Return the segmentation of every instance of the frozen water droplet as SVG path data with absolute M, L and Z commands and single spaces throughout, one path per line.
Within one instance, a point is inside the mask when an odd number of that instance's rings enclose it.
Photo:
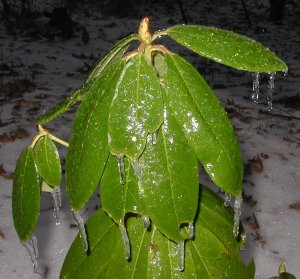
M 183 271 L 185 266 L 185 242 L 183 241 L 178 243 L 178 255 L 179 259 L 178 266 L 179 271 Z
M 27 250 L 31 258 L 32 263 L 33 265 L 34 271 L 35 273 L 38 269 L 38 264 L 37 260 L 38 256 L 38 251 L 37 240 L 35 236 L 33 234 L 30 239 L 26 242 L 22 242 L 23 245 Z
M 242 203 L 242 197 L 237 197 L 235 198 L 234 209 L 234 218 L 233 233 L 234 237 L 237 237 L 239 233 L 239 227 L 241 211 Z
M 144 224 L 144 226 L 147 230 L 148 228 L 149 230 L 151 223 L 149 216 L 144 216 L 143 220 Z
M 228 207 L 231 200 L 231 195 L 227 193 L 225 193 L 224 198 L 224 206 L 227 207 Z
M 270 74 L 270 75 L 268 83 L 267 101 L 267 110 L 270 111 L 272 110 L 273 106 L 273 98 L 274 86 L 275 74 L 277 73 L 273 72 L 271 73 Z
M 156 131 L 151 134 L 152 138 L 152 144 L 155 145 L 157 144 L 157 131 Z
M 194 238 L 195 232 L 194 224 L 193 223 L 189 223 L 188 225 L 188 229 L 189 239 L 190 239 Z
M 287 77 L 288 75 L 288 69 L 284 70 L 283 73 L 284 77 Z
M 55 218 L 56 224 L 56 225 L 60 225 L 59 210 L 59 202 L 58 197 L 56 192 L 54 191 L 55 192 L 51 192 L 52 197 L 53 199 L 54 211 L 53 213 Z
M 259 96 L 259 87 L 260 83 L 259 80 L 260 74 L 258 73 L 253 73 L 253 87 L 252 91 L 251 100 L 256 103 L 258 102 Z
M 122 156 L 116 156 L 118 164 L 118 166 L 120 177 L 120 184 L 123 184 L 123 186 L 126 182 L 126 177 L 125 168 L 124 157 Z
M 131 253 L 130 247 L 130 243 L 126 228 L 124 224 L 122 218 L 119 223 L 119 227 L 123 241 L 124 247 L 124 251 L 125 259 L 128 261 L 130 259 Z
M 80 236 L 83 242 L 84 246 L 85 253 L 86 252 L 87 252 L 89 247 L 88 246 L 87 236 L 85 228 L 84 222 L 78 211 L 73 211 L 72 209 L 72 213 L 75 220 L 77 224 Z

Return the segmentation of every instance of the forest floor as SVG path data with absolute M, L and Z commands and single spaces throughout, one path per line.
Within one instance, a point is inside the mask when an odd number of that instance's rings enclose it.
M 197 1 L 184 1 L 184 14 L 188 23 L 220 27 L 244 34 L 259 41 L 269 48 L 288 64 L 289 70 L 287 77 L 282 73 L 276 73 L 273 109 L 270 113 L 266 108 L 266 97 L 269 75 L 261 76 L 261 94 L 258 105 L 250 101 L 253 77 L 250 73 L 237 71 L 200 57 L 181 47 L 177 46 L 170 40 L 166 40 L 169 48 L 179 53 L 192 62 L 213 88 L 231 118 L 241 146 L 245 168 L 244 187 L 244 201 L 242 221 L 247 232 L 247 240 L 245 249 L 242 253 L 246 262 L 253 257 L 256 264 L 256 279 L 265 279 L 276 275 L 280 263 L 284 262 L 289 272 L 300 278 L 300 114 L 300 43 L 299 28 L 300 8 L 296 1 L 289 1 L 286 8 L 284 20 L 276 24 L 268 20 L 268 1 L 259 0 L 247 1 L 247 8 L 251 22 L 250 26 L 240 0 L 220 1 L 215 0 Z M 30 259 L 25 248 L 20 244 L 13 226 L 11 214 L 11 203 L 12 181 L 16 161 L 22 149 L 29 144 L 36 131 L 34 119 L 80 86 L 92 66 L 116 40 L 132 32 L 136 32 L 141 17 L 146 15 L 150 17 L 152 31 L 184 23 L 183 17 L 176 1 L 159 1 L 151 6 L 149 1 L 144 0 L 136 7 L 128 5 L 117 9 L 108 5 L 92 8 L 88 5 L 83 5 L 79 11 L 72 14 L 73 33 L 70 37 L 49 24 L 49 18 L 42 16 L 33 19 L 28 26 L 0 18 L 0 278 L 41 278 L 40 274 L 33 273 Z M 45 274 L 44 278 L 57 278 L 65 255 L 77 232 L 65 196 L 64 187 L 62 187 L 64 204 L 60 212 L 61 225 L 55 226 L 51 196 L 42 193 L 41 214 L 36 232 L 40 253 L 40 268 Z M 69 136 L 74 109 L 45 126 L 54 134 L 66 140 Z M 83 214 L 85 218 L 100 204 L 96 195 Z M 203 176 L 200 181 L 209 183 L 208 178 Z M 62 158 L 65 154 L 65 149 L 59 148 Z

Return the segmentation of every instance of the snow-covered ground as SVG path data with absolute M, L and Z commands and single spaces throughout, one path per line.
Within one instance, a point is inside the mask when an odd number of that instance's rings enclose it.
M 242 1 L 219 1 L 215 0 L 197 1 L 184 1 L 183 9 L 190 24 L 212 25 L 245 34 L 260 41 L 288 63 L 289 69 L 288 77 L 279 72 L 275 78 L 274 108 L 271 113 L 267 113 L 265 95 L 267 90 L 268 76 L 263 77 L 261 81 L 262 96 L 258 105 L 253 103 L 248 99 L 252 89 L 252 74 L 236 71 L 199 57 L 181 47 L 174 48 L 174 43 L 168 41 L 170 48 L 179 52 L 192 62 L 212 85 L 232 120 L 241 145 L 246 170 L 244 185 L 245 194 L 242 219 L 248 235 L 246 249 L 242 252 L 246 261 L 254 256 L 256 267 L 256 279 L 265 279 L 277 274 L 279 263 L 285 262 L 288 271 L 300 278 L 300 109 L 300 52 L 299 19 L 300 11 L 298 1 L 288 1 L 284 22 L 275 24 L 268 21 L 268 1 L 256 0 L 246 1 L 252 24 L 250 28 L 242 6 Z M 0 278 L 41 278 L 41 275 L 33 273 L 31 262 L 26 250 L 20 243 L 14 230 L 11 214 L 12 173 L 17 159 L 22 149 L 28 144 L 37 131 L 32 121 L 44 111 L 69 94 L 81 84 L 88 70 L 98 56 L 102 56 L 115 40 L 136 30 L 141 16 L 150 16 L 153 31 L 184 22 L 176 1 L 156 1 L 157 8 L 149 1 L 143 0 L 132 14 L 128 12 L 130 17 L 120 18 L 104 15 L 99 9 L 82 6 L 80 14 L 74 13 L 71 18 L 78 24 L 74 37 L 66 41 L 57 36 L 50 38 L 42 32 L 37 32 L 49 19 L 40 17 L 32 29 L 21 31 L 0 21 L 0 274 Z M 46 271 L 45 278 L 58 278 L 60 268 L 69 246 L 76 235 L 76 229 L 66 199 L 60 212 L 61 226 L 56 226 L 52 213 L 53 207 L 50 195 L 42 194 L 41 213 L 36 233 L 40 254 L 40 271 Z M 73 114 L 69 112 L 46 126 L 53 133 L 67 141 Z M 97 196 L 82 215 L 87 217 L 98 204 Z M 83 25 L 89 34 L 89 42 L 84 44 L 82 38 L 82 29 Z M 60 148 L 61 156 L 65 155 L 65 149 Z

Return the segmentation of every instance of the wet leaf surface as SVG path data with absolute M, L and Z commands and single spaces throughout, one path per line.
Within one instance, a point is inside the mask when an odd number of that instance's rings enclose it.
M 223 200 L 205 187 L 202 187 L 201 204 L 204 210 L 200 211 L 196 225 L 195 239 L 187 241 L 185 249 L 185 268 L 183 272 L 178 271 L 178 263 L 179 257 L 177 244 L 169 240 L 164 236 L 153 225 L 151 232 L 144 229 L 142 218 L 128 218 L 127 227 L 132 249 L 132 258 L 128 263 L 123 256 L 123 245 L 118 226 L 100 209 L 88 220 L 86 224 L 91 250 L 89 256 L 83 252 L 81 239 L 77 236 L 70 249 L 63 265 L 60 278 L 118 278 L 121 273 L 123 278 L 214 278 L 221 279 L 223 274 L 231 278 L 253 278 L 255 270 L 254 263 L 250 262 L 249 266 L 244 266 L 239 255 L 240 244 L 232 235 L 232 226 L 231 221 L 233 217 L 232 209 L 223 207 Z M 207 223 L 206 220 L 217 218 L 217 224 L 211 227 L 212 222 Z M 215 207 L 219 208 L 220 215 L 214 213 Z
M 188 238 L 188 233 L 183 229 L 184 225 L 192 224 L 197 210 L 198 202 L 198 168 L 197 159 L 193 151 L 189 146 L 185 138 L 183 133 L 167 107 L 164 111 L 164 123 L 160 129 L 157 136 L 157 142 L 153 142 L 151 136 L 148 136 L 147 146 L 139 161 L 141 170 L 140 185 L 140 191 L 144 201 L 146 214 L 148 215 L 162 233 L 174 241 L 178 242 Z
M 109 139 L 109 144 L 110 150 L 113 155 L 123 156 L 125 155 L 135 162 L 143 151 L 145 147 L 147 134 L 156 131 L 162 123 L 163 119 L 163 105 L 162 94 L 156 71 L 144 55 L 137 55 L 128 61 L 120 78 L 110 110 L 108 125 Z
M 107 134 L 107 121 L 110 103 L 112 99 L 118 79 L 124 66 L 124 62 L 120 60 L 119 62 L 109 67 L 94 84 L 88 95 L 82 103 L 77 112 L 74 120 L 68 149 L 66 165 L 66 189 L 71 206 L 74 210 L 78 210 L 85 205 L 97 186 L 104 169 L 109 154 Z
M 213 181 L 226 192 L 232 195 L 237 196 L 241 194 L 242 185 L 242 165 L 240 149 L 232 126 L 224 110 L 216 97 L 208 85 L 195 69 L 189 63 L 179 56 L 175 54 L 165 54 L 165 60 L 167 67 L 167 72 L 164 77 L 163 86 L 164 84 L 166 98 L 171 108 L 173 114 L 177 122 L 183 131 L 185 136 L 198 158 Z
M 287 69 L 287 65 L 274 54 L 259 43 L 245 36 L 229 31 L 212 27 L 185 25 L 178 25 L 167 29 L 168 35 L 177 42 L 199 54 L 216 62 L 241 70 L 256 72 L 263 72 L 267 73 L 279 71 L 283 71 Z
M 14 180 L 13 184 L 12 201 L 12 207 L 13 217 L 15 228 L 19 237 L 21 241 L 27 241 L 31 236 L 35 228 L 39 214 L 40 206 L 40 179 L 38 171 L 35 162 L 33 149 L 31 147 L 27 147 L 27 148 L 23 150 L 18 159 L 16 167 Z
M 34 148 L 35 159 L 38 170 L 40 175 L 49 185 L 56 186 L 60 185 L 61 181 L 61 166 L 60 159 L 57 148 L 50 138 L 46 135 L 40 139 L 37 143 Z

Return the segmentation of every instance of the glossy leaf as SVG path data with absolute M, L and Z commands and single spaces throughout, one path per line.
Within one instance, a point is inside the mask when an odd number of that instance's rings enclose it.
M 38 118 L 34 121 L 38 124 L 43 124 L 49 122 L 57 117 L 61 114 L 69 110 L 74 105 L 79 102 L 83 100 L 84 96 L 88 93 L 91 87 L 94 82 L 90 82 L 86 84 L 84 84 L 78 89 L 70 96 L 66 98 L 52 108 L 51 108 Z
M 33 150 L 31 147 L 27 147 L 27 148 L 23 150 L 18 159 L 16 167 L 13 185 L 12 200 L 12 209 L 14 224 L 16 230 L 20 240 L 24 242 L 29 240 L 36 226 L 39 214 L 40 206 L 40 179 L 38 171 L 35 162 Z
M 67 193 L 71 206 L 74 210 L 78 210 L 85 205 L 97 186 L 104 169 L 109 154 L 107 134 L 107 121 L 109 108 L 119 77 L 124 66 L 124 61 L 120 60 L 119 62 L 108 67 L 94 84 L 89 93 L 77 111 L 72 128 L 67 156 L 66 167 L 66 187 Z
M 121 76 L 111 107 L 109 117 L 109 135 L 110 143 L 109 143 L 111 154 L 120 156 L 127 155 L 132 161 L 136 161 L 143 151 L 145 147 L 147 134 L 156 131 L 162 123 L 163 119 L 162 113 L 163 109 L 162 93 L 156 72 L 148 60 L 142 55 L 137 55 L 128 62 Z
M 128 48 L 130 43 L 135 40 L 139 40 L 137 34 L 130 34 L 130 35 L 120 40 L 108 51 L 104 57 L 100 59 L 100 60 L 90 73 L 86 81 L 87 82 L 91 81 L 97 78 L 103 71 L 107 66 L 119 60 L 124 55 Z
M 185 25 L 178 25 L 167 29 L 167 34 L 178 43 L 205 57 L 213 60 L 219 63 L 241 70 L 256 72 L 263 72 L 267 73 L 279 71 L 283 71 L 287 69 L 287 65 L 268 49 L 263 46 L 259 43 L 245 36 L 233 32 L 212 27 Z
M 127 227 L 132 249 L 132 258 L 129 262 L 124 260 L 123 255 L 123 243 L 117 226 L 105 215 L 101 209 L 92 216 L 88 221 L 86 225 L 88 234 L 90 235 L 89 241 L 91 249 L 90 255 L 84 254 L 81 244 L 81 240 L 78 236 L 72 245 L 64 262 L 60 278 L 87 278 L 91 279 L 98 278 L 119 278 L 121 273 L 122 278 L 155 278 L 159 279 L 172 278 L 207 278 L 222 279 L 224 275 L 231 279 L 246 279 L 254 278 L 254 263 L 250 262 L 249 266 L 244 266 L 239 255 L 238 248 L 239 244 L 232 234 L 231 230 L 232 226 L 227 224 L 227 228 L 222 232 L 231 231 L 223 238 L 230 239 L 234 243 L 231 248 L 228 248 L 219 237 L 221 233 L 217 231 L 223 227 L 219 226 L 212 228 L 203 221 L 215 218 L 214 207 L 216 206 L 223 210 L 224 216 L 233 217 L 232 209 L 223 206 L 223 200 L 219 198 L 207 188 L 203 187 L 202 192 L 199 218 L 196 222 L 196 231 L 195 240 L 191 240 L 187 241 L 185 251 L 185 268 L 183 272 L 178 272 L 178 255 L 177 244 L 169 240 L 156 229 L 154 224 L 151 232 L 147 231 L 143 226 L 142 219 L 128 218 Z M 224 266 L 222 271 L 218 265 L 219 261 L 226 262 L 228 266 Z M 228 274 L 228 269 L 234 269 L 239 276 Z M 201 212 L 201 205 L 207 206 L 208 210 Z M 227 223 L 227 217 L 226 217 L 223 225 Z
M 219 101 L 203 78 L 199 74 L 189 63 L 179 56 L 175 54 L 165 54 L 165 60 L 167 67 L 167 71 L 164 77 L 163 85 L 165 89 L 166 99 L 170 106 L 176 120 L 183 131 L 190 145 L 207 172 L 215 183 L 226 192 L 238 197 L 242 190 L 242 163 L 239 145 L 232 126 L 226 114 Z
M 150 139 L 147 143 L 147 147 L 139 160 L 141 171 L 141 194 L 144 200 L 146 215 L 147 213 L 160 231 L 174 241 L 179 242 L 189 237 L 185 231 L 179 228 L 193 222 L 198 206 L 198 168 L 197 159 L 193 151 L 187 143 L 183 134 L 175 120 L 169 113 L 165 107 L 164 112 L 165 117 L 164 123 L 158 133 L 157 139 L 157 143 L 153 143 Z
M 131 165 L 127 159 L 124 160 L 125 166 L 125 170 L 126 182 L 124 185 L 120 183 L 120 174 L 118 169 L 117 162 L 116 158 L 112 155 L 110 155 L 101 182 L 101 188 L 100 186 L 101 194 L 101 201 L 103 210 L 105 210 L 113 220 L 117 223 L 124 219 L 126 213 L 138 213 L 143 214 L 144 212 L 142 201 L 139 193 L 139 189 L 136 175 Z
M 82 279 L 105 278 L 106 271 L 111 261 L 115 256 L 114 251 L 116 246 L 121 240 L 120 233 L 117 226 L 102 210 L 99 210 L 94 213 L 86 223 L 86 230 L 88 238 L 90 254 L 88 255 L 84 250 L 82 244 L 82 240 L 78 234 L 76 238 L 68 252 L 63 264 L 60 276 L 61 279 Z M 120 261 L 125 261 L 122 252 L 118 256 Z
M 46 135 L 40 139 L 37 143 L 34 148 L 35 158 L 36 163 L 40 176 L 49 184 L 53 186 L 58 186 L 61 182 L 61 165 L 58 151 L 55 145 L 50 138 Z

